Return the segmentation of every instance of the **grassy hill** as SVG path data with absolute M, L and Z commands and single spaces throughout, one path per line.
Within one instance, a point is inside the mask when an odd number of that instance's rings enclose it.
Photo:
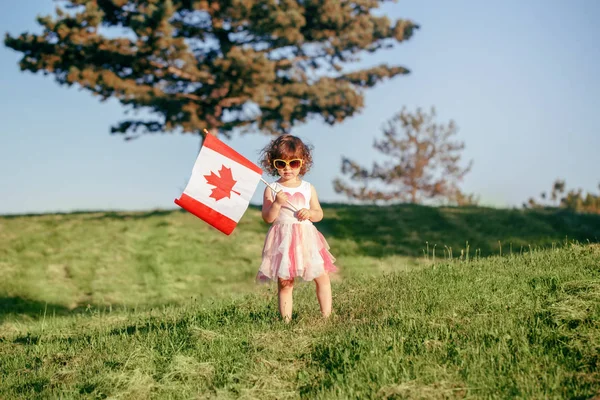
M 186 302 L 191 298 L 199 299 L 252 291 L 255 287 L 253 280 L 259 264 L 264 236 L 268 227 L 261 219 L 259 208 L 251 207 L 231 236 L 227 237 L 185 211 L 121 212 L 98 212 L 0 217 L 0 321 L 17 313 L 37 318 L 44 307 L 59 315 L 91 307 L 148 307 Z M 414 268 L 427 260 L 460 257 L 462 250 L 463 258 L 516 253 L 539 247 L 552 248 L 571 240 L 600 242 L 600 216 L 551 211 L 502 210 L 486 208 L 437 208 L 407 205 L 387 207 L 324 205 L 326 219 L 317 225 L 326 237 L 341 269 L 340 279 Z
M 319 317 L 311 285 L 297 288 L 294 319 L 288 326 L 280 321 L 270 292 L 259 292 L 236 298 L 158 308 L 141 312 L 94 310 L 57 318 L 47 314 L 38 321 L 5 322 L 0 328 L 0 398 L 125 398 L 129 399 L 246 398 L 250 399 L 323 398 L 541 398 L 589 398 L 599 394 L 600 380 L 600 247 L 570 246 L 566 248 L 468 261 L 446 261 L 412 270 L 346 280 L 334 285 L 335 314 L 326 322 Z
M 569 245 L 572 240 L 597 243 L 600 237 L 600 216 L 561 212 L 406 206 L 384 207 L 325 205 L 326 219 L 318 225 L 329 241 L 341 271 L 334 279 L 334 316 L 326 322 L 320 318 L 312 284 L 296 288 L 294 321 L 287 326 L 278 320 L 274 286 L 257 286 L 253 283 L 267 226 L 261 221 L 259 209 L 252 207 L 229 238 L 183 211 L 103 212 L 0 217 L 0 398 L 354 398 L 461 398 L 466 397 L 589 398 L 600 393 L 600 256 L 600 245 Z
M 454 256 L 459 255 L 461 249 L 465 251 L 468 245 L 472 254 L 476 251 L 483 256 L 512 252 L 519 252 L 529 247 L 551 247 L 567 240 L 600 242 L 600 215 L 579 214 L 557 209 L 540 210 L 498 209 L 479 207 L 431 207 L 415 205 L 402 205 L 386 207 L 366 206 L 331 205 L 324 207 L 327 217 L 319 228 L 338 241 L 348 241 L 357 245 L 351 251 L 360 254 L 379 257 L 393 255 L 423 256 L 428 241 L 430 253 L 433 246 L 437 245 L 438 256 L 444 256 L 445 246 L 447 252 L 451 249 Z M 344 252 L 349 246 L 341 246 L 340 252 Z

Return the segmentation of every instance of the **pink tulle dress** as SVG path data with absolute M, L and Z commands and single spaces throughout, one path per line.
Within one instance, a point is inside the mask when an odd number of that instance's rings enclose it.
M 261 263 L 257 277 L 258 281 L 274 280 L 278 278 L 289 279 L 300 277 L 306 281 L 310 281 L 320 276 L 325 272 L 334 272 L 338 270 L 334 264 L 335 259 L 329 251 L 329 245 L 323 236 L 309 220 L 299 221 L 296 217 L 295 212 L 287 202 L 281 208 L 278 216 L 269 229 L 264 244 Z M 295 188 L 285 187 L 276 182 L 270 185 L 277 191 L 282 190 L 288 195 L 288 199 L 298 210 L 304 208 L 310 209 L 311 184 L 303 180 L 301 185 Z M 273 201 L 275 196 L 271 191 Z

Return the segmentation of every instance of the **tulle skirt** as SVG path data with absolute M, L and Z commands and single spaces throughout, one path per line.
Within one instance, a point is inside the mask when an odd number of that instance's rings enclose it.
M 306 223 L 276 223 L 271 226 L 267 234 L 262 252 L 262 262 L 257 275 L 257 280 L 261 281 L 283 279 L 289 279 L 300 277 L 306 281 L 311 281 L 320 276 L 325 272 L 334 272 L 338 270 L 334 264 L 335 259 L 329 251 L 329 246 L 323 235 L 319 232 L 313 224 L 307 221 Z

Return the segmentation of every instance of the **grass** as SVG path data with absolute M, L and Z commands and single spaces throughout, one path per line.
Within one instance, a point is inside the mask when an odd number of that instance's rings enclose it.
M 600 386 L 600 248 L 574 245 L 566 248 L 468 261 L 446 261 L 407 271 L 335 283 L 334 288 L 335 315 L 326 322 L 319 317 L 312 286 L 303 285 L 297 290 L 295 317 L 289 326 L 279 321 L 270 289 L 232 299 L 157 308 L 142 312 L 111 312 L 95 310 L 58 318 L 47 315 L 39 321 L 3 323 L 0 348 L 2 357 L 0 398 L 193 398 L 437 398 L 589 398 L 597 394 Z
M 338 253 L 358 254 L 379 258 L 398 254 L 415 257 L 422 257 L 428 242 L 430 249 L 437 244 L 438 257 L 444 257 L 444 250 L 448 258 L 450 250 L 455 257 L 470 247 L 470 252 L 485 256 L 513 252 L 519 253 L 531 246 L 548 248 L 570 240 L 600 242 L 600 215 L 586 214 L 578 214 L 567 211 L 554 209 L 543 210 L 497 209 L 481 207 L 431 207 L 416 205 L 401 205 L 385 207 L 369 206 L 329 205 L 324 207 L 327 218 L 319 226 L 328 238 L 332 237 L 339 244 Z
M 251 207 L 231 236 L 226 236 L 184 211 L 124 212 L 100 212 L 0 217 L 0 320 L 23 315 L 39 319 L 42 310 L 62 316 L 89 308 L 146 308 L 251 292 L 255 286 L 253 280 L 259 264 L 264 236 L 268 227 L 261 219 L 259 209 Z M 401 268 L 417 268 L 427 257 L 432 258 L 466 257 L 519 253 L 532 246 L 550 248 L 572 240 L 600 242 L 600 216 L 547 211 L 502 210 L 483 208 L 437 208 L 407 205 L 387 207 L 324 205 L 326 219 L 317 225 L 330 243 L 343 277 L 374 276 Z
M 253 281 L 266 228 L 256 207 L 249 210 L 231 238 L 216 232 L 190 215 L 175 210 L 144 213 L 87 213 L 0 217 L 0 398 L 465 398 L 589 398 L 600 394 L 600 246 L 567 244 L 565 238 L 596 242 L 600 236 L 599 217 L 542 211 L 439 208 L 404 206 L 382 208 L 326 205 L 327 220 L 318 226 L 328 239 L 342 271 L 333 283 L 335 313 L 327 322 L 320 318 L 312 284 L 298 286 L 295 292 L 295 312 L 292 324 L 282 324 L 277 315 L 274 286 L 255 286 Z

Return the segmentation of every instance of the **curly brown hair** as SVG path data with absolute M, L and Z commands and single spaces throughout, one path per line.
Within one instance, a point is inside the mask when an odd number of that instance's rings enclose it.
M 283 159 L 287 160 L 295 158 L 299 158 L 303 160 L 302 166 L 298 175 L 304 175 L 309 171 L 313 164 L 312 155 L 312 146 L 303 142 L 300 138 L 289 134 L 283 134 L 273 140 L 262 150 L 260 163 L 267 173 L 273 176 L 277 176 L 279 174 L 273 164 L 273 160 L 278 159 Z

